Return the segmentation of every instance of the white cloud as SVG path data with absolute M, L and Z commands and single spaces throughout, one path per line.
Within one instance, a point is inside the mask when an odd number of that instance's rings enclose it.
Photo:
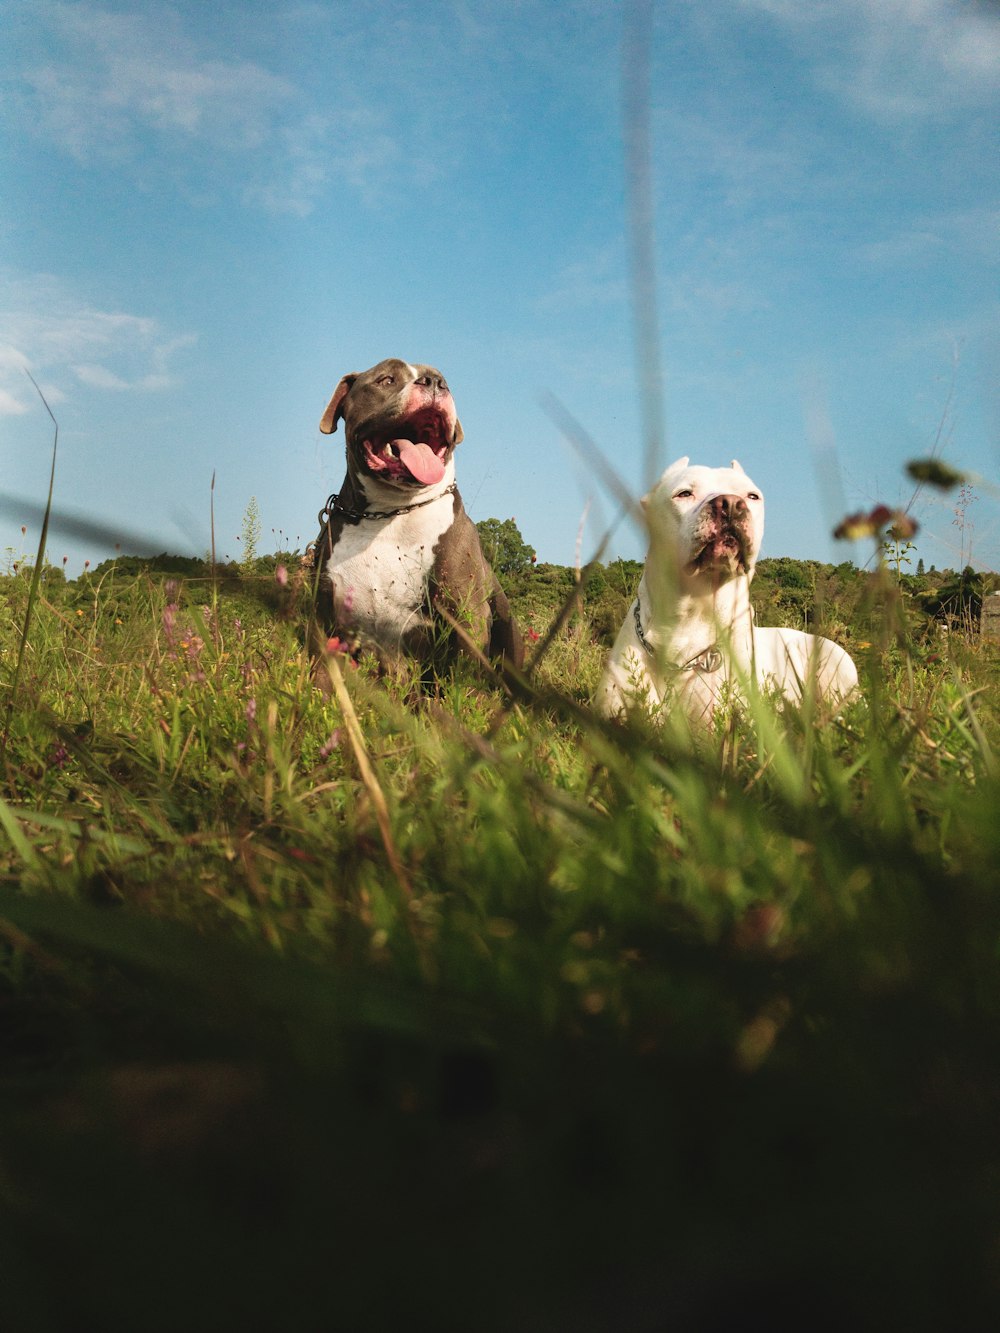
M 1000 88 L 1000 16 L 986 7 L 959 3 L 955 0 L 810 0 L 737 0 L 741 7 L 762 13 L 783 26 L 792 43 L 805 50 L 816 71 L 818 84 L 858 109 L 881 120 L 937 117 L 993 97 Z
M 977 257 L 995 265 L 1000 257 L 1000 209 L 992 206 L 943 214 L 915 216 L 908 226 L 881 238 L 866 243 L 858 248 L 858 256 L 861 261 L 881 266 L 918 266 L 940 256 L 943 251 L 950 250 Z
M 308 213 L 332 177 L 330 146 L 335 128 L 331 120 L 313 115 L 294 84 L 255 61 L 213 52 L 191 39 L 175 12 L 161 5 L 141 13 L 119 13 L 86 3 L 40 3 L 35 12 L 42 40 L 40 53 L 23 61 L 19 85 L 7 98 L 16 118 L 84 167 L 130 164 L 144 180 L 153 168 L 185 180 L 199 177 L 217 182 L 224 171 L 237 169 L 244 180 L 243 199 L 277 212 Z
M 29 410 L 28 405 L 15 397 L 4 388 L 0 387 L 0 416 L 6 416 L 23 415 Z
M 292 85 L 250 61 L 213 59 L 202 56 L 181 30 L 174 15 L 164 9 L 154 16 L 113 13 L 85 4 L 54 4 L 40 11 L 48 21 L 57 58 L 28 69 L 23 76 L 42 124 L 72 156 L 84 164 L 108 156 L 117 157 L 135 150 L 137 135 L 144 130 L 204 139 L 216 145 L 236 149 L 257 148 L 271 133 L 276 112 L 294 96 Z
M 36 379 L 46 379 L 42 389 L 51 403 L 65 396 L 63 385 L 72 377 L 76 382 L 97 390 L 155 392 L 178 383 L 170 367 L 177 354 L 195 343 L 196 334 L 169 335 L 154 318 L 100 309 L 86 303 L 50 274 L 0 280 L 0 415 L 16 415 L 29 410 L 33 391 L 24 372 L 29 369 Z
M 568 262 L 553 276 L 553 284 L 536 299 L 535 308 L 540 312 L 552 311 L 557 312 L 577 311 L 594 306 L 624 306 L 628 299 L 628 283 L 622 271 L 622 262 L 617 247 L 604 247 L 591 253 L 583 259 Z

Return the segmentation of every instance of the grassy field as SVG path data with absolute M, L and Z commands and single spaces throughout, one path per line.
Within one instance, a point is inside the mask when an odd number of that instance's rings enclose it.
M 342 660 L 343 696 L 328 699 L 310 683 L 294 586 L 230 586 L 106 570 L 68 585 L 40 582 L 16 690 L 11 693 L 31 582 L 25 569 L 0 580 L 5 721 L 0 812 L 1 1219 L 4 1329 L 240 1329 L 633 1330 L 763 1328 L 993 1328 L 1000 1313 L 1000 827 L 998 651 L 972 636 L 912 633 L 888 578 L 849 643 L 862 669 L 866 697 L 833 721 L 752 704 L 694 748 L 682 735 L 600 726 L 585 708 L 603 653 L 585 616 L 570 620 L 516 703 L 466 665 L 424 702 Z M 556 604 L 527 590 L 516 609 L 542 637 Z

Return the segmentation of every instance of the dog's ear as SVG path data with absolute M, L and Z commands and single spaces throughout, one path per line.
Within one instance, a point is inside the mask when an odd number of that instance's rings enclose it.
M 342 408 L 343 402 L 357 378 L 359 373 L 351 373 L 343 377 L 339 382 L 320 422 L 319 427 L 320 431 L 325 434 L 335 433 L 338 420 L 343 416 Z
M 452 440 L 452 446 L 457 446 L 464 438 L 464 432 L 460 422 L 456 416 L 455 427 Z
M 739 461 L 734 459 L 732 460 L 730 465 L 732 470 L 741 474 L 746 475 Z

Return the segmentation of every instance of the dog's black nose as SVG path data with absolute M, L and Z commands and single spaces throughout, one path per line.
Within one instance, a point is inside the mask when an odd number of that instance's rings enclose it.
M 433 375 L 428 373 L 417 378 L 416 383 L 424 387 L 432 389 L 436 393 L 447 392 L 447 385 L 443 377 L 439 375 Z
M 711 503 L 713 512 L 718 517 L 731 519 L 746 513 L 747 509 L 746 503 L 743 497 L 735 495 L 719 495 L 714 497 Z

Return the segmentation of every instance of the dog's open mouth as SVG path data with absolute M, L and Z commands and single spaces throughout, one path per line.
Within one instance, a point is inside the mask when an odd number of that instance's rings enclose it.
M 444 477 L 449 444 L 445 437 L 446 423 L 444 416 L 432 410 L 416 413 L 412 418 L 393 423 L 391 439 L 384 436 L 363 440 L 364 460 L 370 472 L 387 480 L 427 486 L 434 485 Z

